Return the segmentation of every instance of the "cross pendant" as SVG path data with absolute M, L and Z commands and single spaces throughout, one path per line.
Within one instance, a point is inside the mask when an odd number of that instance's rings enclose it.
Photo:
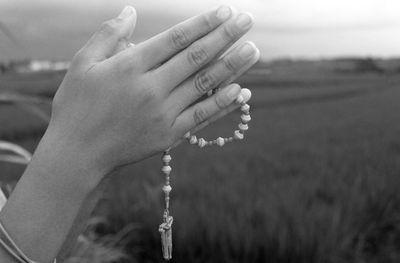
M 164 217 L 164 222 L 159 226 L 159 230 L 161 237 L 162 248 L 163 256 L 165 260 L 170 260 L 172 257 L 172 229 L 173 217 L 171 216 L 166 216 L 168 217 Z

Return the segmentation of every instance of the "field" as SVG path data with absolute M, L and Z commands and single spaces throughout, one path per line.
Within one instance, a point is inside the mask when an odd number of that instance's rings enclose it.
M 400 73 L 346 72 L 336 70 L 339 64 L 331 61 L 281 61 L 252 71 L 240 80 L 241 85 L 252 90 L 252 119 L 246 140 L 217 149 L 211 148 L 201 151 L 185 143 L 172 151 L 172 214 L 174 218 L 174 262 L 244 262 L 295 263 L 400 262 Z M 162 177 L 160 155 L 123 169 L 117 173 L 94 214 L 84 240 L 74 253 L 84 258 L 80 262 L 161 262 L 159 234 L 157 230 L 162 211 Z M 32 150 L 46 127 L 45 123 L 30 116 L 14 106 L 0 104 L 0 138 L 17 142 Z M 16 89 L 52 97 L 64 73 L 34 75 L 0 75 L 0 88 L 10 90 Z M 208 137 L 230 134 L 238 122 L 240 112 L 235 112 L 200 133 Z M 14 180 L 24 170 L 14 165 L 0 164 L 0 180 Z M 129 259 L 114 260 L 124 255 Z

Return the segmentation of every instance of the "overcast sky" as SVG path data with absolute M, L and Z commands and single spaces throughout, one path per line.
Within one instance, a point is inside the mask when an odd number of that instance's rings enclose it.
M 400 56 L 400 0 L 229 0 L 169 0 L 65 0 L 0 0 L 0 20 L 15 36 L 24 47 L 24 51 L 11 42 L 4 34 L 0 33 L 0 59 L 29 56 L 35 58 L 69 59 L 84 43 L 101 22 L 114 16 L 127 4 L 136 7 L 139 17 L 137 30 L 135 36 L 135 42 L 141 41 L 191 16 L 222 4 L 227 4 L 254 14 L 257 26 L 244 38 L 252 40 L 260 47 L 264 58 L 289 57 L 310 57 L 314 58 L 353 55 L 364 56 L 368 55 L 379 56 Z

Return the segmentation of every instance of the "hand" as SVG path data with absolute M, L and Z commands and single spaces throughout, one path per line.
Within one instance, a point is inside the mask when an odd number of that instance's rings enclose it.
M 229 7 L 222 7 L 190 19 L 138 45 L 125 48 L 132 34 L 136 21 L 136 13 L 132 7 L 126 7 L 118 17 L 104 23 L 99 30 L 75 56 L 72 62 L 71 67 L 54 98 L 52 116 L 47 134 L 59 145 L 59 149 L 70 149 L 75 146 L 76 154 L 103 171 L 107 173 L 120 166 L 136 162 L 168 148 L 180 140 L 186 132 L 197 129 L 210 121 L 227 113 L 237 107 L 234 101 L 241 92 L 249 99 L 249 92 L 243 92 L 237 84 L 226 85 L 254 64 L 259 59 L 259 52 L 253 43 L 246 43 L 232 50 L 222 58 L 218 58 L 253 26 L 252 17 L 244 12 L 236 16 Z M 223 87 L 218 93 L 206 99 L 196 102 L 205 94 L 216 87 Z

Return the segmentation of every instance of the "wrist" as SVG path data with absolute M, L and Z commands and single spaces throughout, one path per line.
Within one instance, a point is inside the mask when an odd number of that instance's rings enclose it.
M 90 150 L 90 148 L 82 142 L 70 140 L 67 136 L 63 136 L 55 131 L 49 128 L 41 140 L 33 156 L 32 160 L 27 169 L 36 171 L 33 174 L 44 177 L 43 180 L 55 179 L 63 182 L 65 187 L 73 189 L 84 195 L 88 194 L 96 188 L 103 178 L 109 174 L 111 169 L 104 166 L 96 152 Z
M 95 162 L 88 159 L 87 154 L 81 151 L 84 146 L 67 141 L 49 129 L 40 142 L 30 163 L 0 214 L 1 220 L 12 237 L 26 255 L 40 262 L 50 262 L 58 254 L 71 230 L 76 227 L 75 223 L 80 211 L 84 211 L 86 219 L 92 209 L 88 204 L 96 190 L 101 189 L 99 185 L 106 175 Z

